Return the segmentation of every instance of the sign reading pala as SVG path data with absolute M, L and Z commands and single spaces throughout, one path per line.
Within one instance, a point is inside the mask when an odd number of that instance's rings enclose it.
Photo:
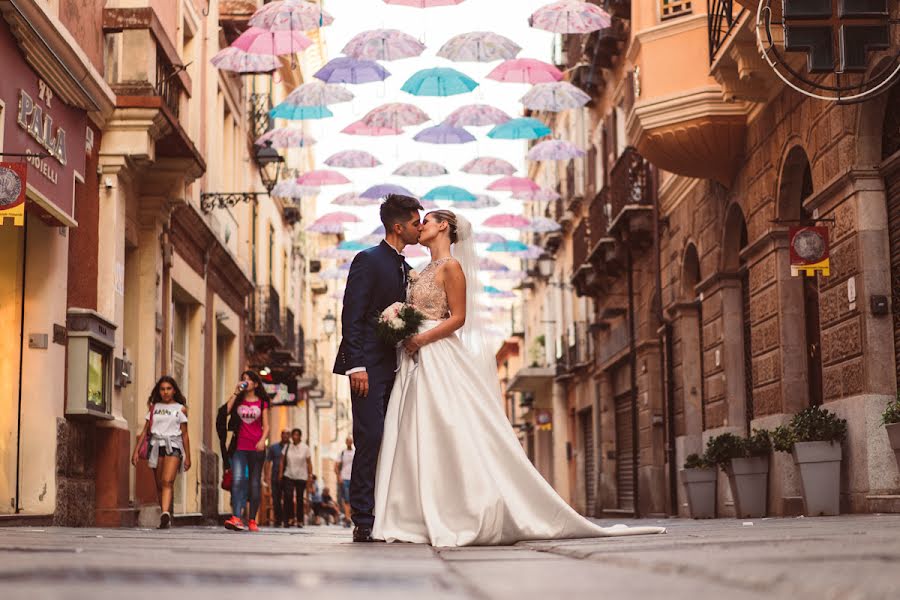
M 824 276 L 830 276 L 829 237 L 827 228 L 815 226 L 802 226 L 798 227 L 791 227 L 789 232 L 790 246 L 790 260 L 792 276 L 798 276 L 802 274 L 810 277 L 815 276 L 818 271 Z
M 900 76 L 900 37 L 898 33 L 900 5 L 896 0 L 760 0 L 756 20 L 757 41 L 763 57 L 782 80 L 793 89 L 813 98 L 842 103 L 861 102 L 887 90 Z

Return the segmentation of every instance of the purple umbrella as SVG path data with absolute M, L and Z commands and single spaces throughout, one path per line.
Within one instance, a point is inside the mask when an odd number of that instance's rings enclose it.
M 412 197 L 416 197 L 411 191 L 401 186 L 393 184 L 379 184 L 369 188 L 360 194 L 360 198 L 379 199 L 391 194 L 398 194 Z
M 391 75 L 386 69 L 376 62 L 367 60 L 358 60 L 351 57 L 338 57 L 330 61 L 316 73 L 314 77 L 327 83 L 341 83 L 360 84 L 384 80 Z
M 440 123 L 439 125 L 424 129 L 414 136 L 414 140 L 418 142 L 437 144 L 460 144 L 475 141 L 475 137 L 463 128 Z

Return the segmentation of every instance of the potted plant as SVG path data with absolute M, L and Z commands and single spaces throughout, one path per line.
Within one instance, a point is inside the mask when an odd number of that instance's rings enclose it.
M 775 450 L 785 452 L 792 452 L 794 459 L 800 470 L 802 489 L 807 516 L 839 515 L 840 483 L 841 443 L 847 436 L 847 422 L 828 410 L 815 406 L 806 409 L 795 415 L 788 425 L 778 427 L 773 431 L 772 439 Z
M 685 487 L 691 516 L 696 519 L 707 518 L 715 518 L 716 490 L 716 476 L 715 465 L 705 458 L 695 453 L 687 457 L 681 473 L 683 483 Z
M 885 409 L 882 415 L 882 421 L 885 427 L 899 467 L 900 467 L 900 394 Z
M 752 435 L 746 439 L 730 433 L 721 434 L 710 439 L 707 446 L 707 457 L 721 467 L 728 477 L 730 487 L 735 504 L 736 517 L 740 518 L 761 517 L 766 516 L 769 457 L 772 447 L 768 430 L 754 430 Z

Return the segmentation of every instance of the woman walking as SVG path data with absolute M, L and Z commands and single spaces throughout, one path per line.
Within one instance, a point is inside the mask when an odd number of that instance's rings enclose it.
M 289 527 L 288 521 L 293 519 L 298 528 L 303 528 L 305 515 L 304 498 L 312 469 L 311 453 L 308 445 L 302 442 L 302 431 L 296 427 L 291 433 L 291 443 L 285 446 L 283 459 L 280 465 L 282 486 L 284 497 L 283 509 L 284 513 L 284 527 Z
M 256 518 L 260 504 L 262 470 L 265 460 L 265 446 L 269 431 L 269 397 L 258 374 L 249 369 L 242 374 L 242 379 L 227 402 L 227 412 L 233 411 L 239 419 L 237 434 L 237 445 L 232 459 L 233 481 L 231 495 L 233 515 L 225 524 L 226 529 L 241 531 L 248 529 L 253 532 L 259 531 Z M 246 516 L 247 526 L 241 518 L 249 498 L 249 512 Z
M 158 529 L 168 529 L 171 525 L 174 495 L 174 482 L 180 467 L 186 472 L 191 466 L 186 401 L 175 380 L 169 376 L 162 376 L 156 384 L 148 400 L 148 412 L 143 430 L 132 457 L 132 464 L 136 466 L 139 458 L 147 458 L 149 467 L 154 470 L 157 493 L 162 513 Z M 144 447 L 147 456 L 141 456 Z

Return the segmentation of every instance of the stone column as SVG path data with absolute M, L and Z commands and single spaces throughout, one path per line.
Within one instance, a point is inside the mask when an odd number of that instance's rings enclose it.
M 567 502 L 571 502 L 570 491 L 569 471 L 567 457 L 567 445 L 569 441 L 568 428 L 568 404 L 566 384 L 555 380 L 552 391 L 552 433 L 553 455 L 553 485 L 559 495 Z

